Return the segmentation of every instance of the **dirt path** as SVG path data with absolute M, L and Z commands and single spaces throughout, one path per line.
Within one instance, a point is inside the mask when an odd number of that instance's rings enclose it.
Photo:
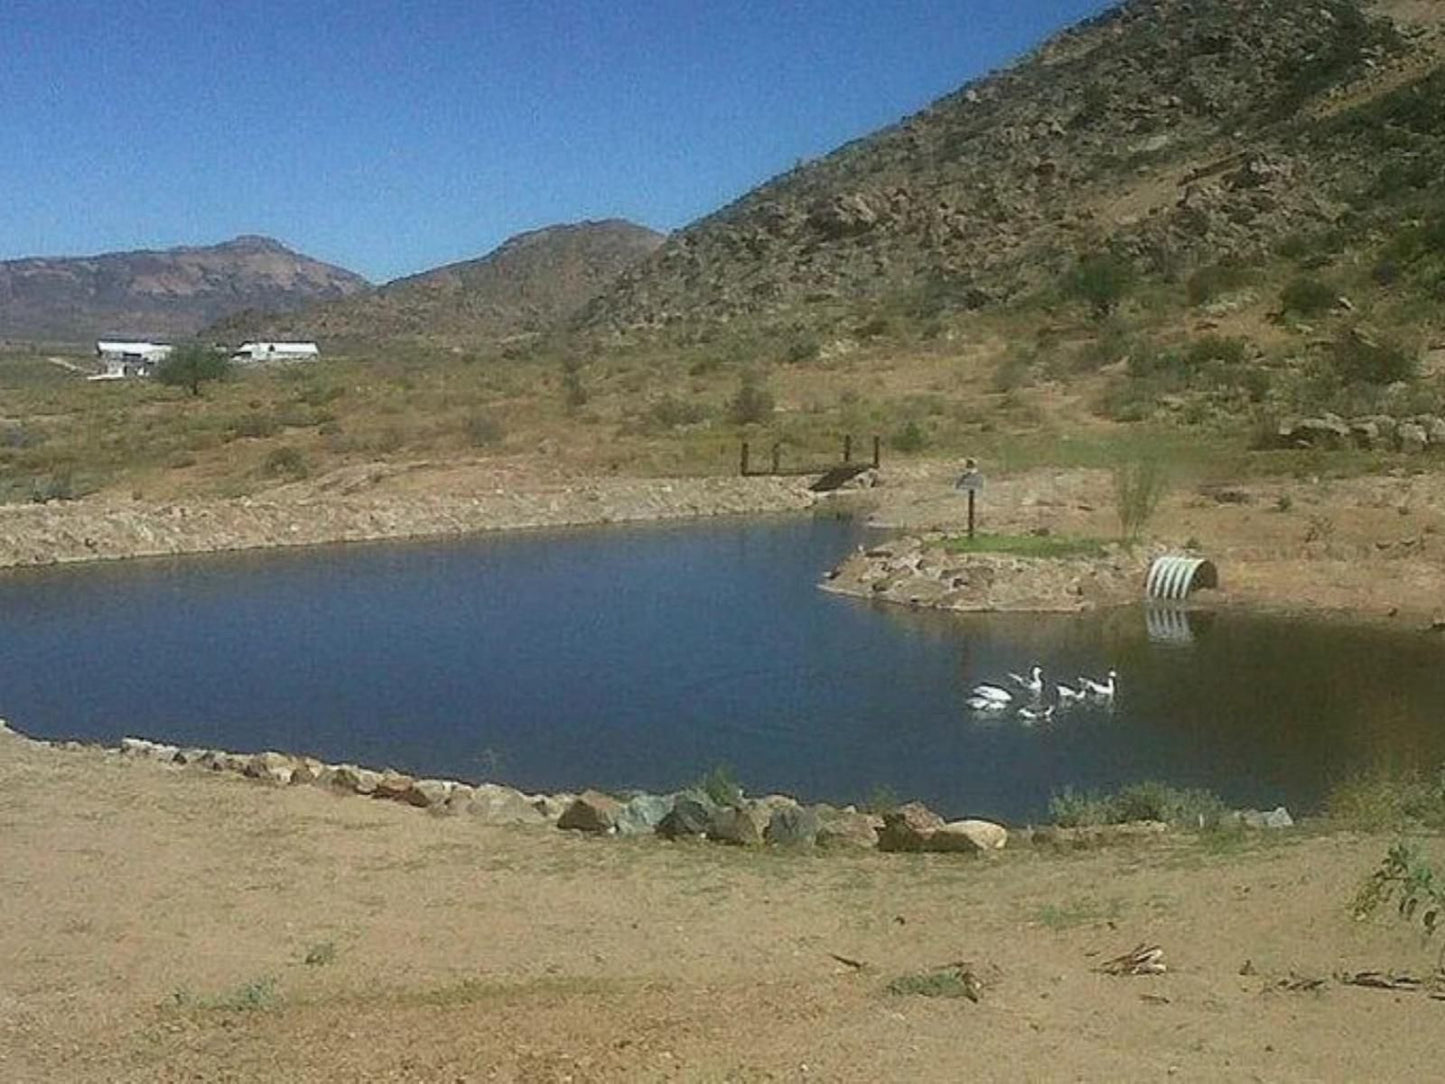
M 1336 970 L 1428 970 L 1434 955 L 1399 921 L 1354 922 L 1346 912 L 1352 889 L 1382 857 L 1388 839 L 1301 833 L 1261 836 L 1224 848 L 1188 839 L 1063 856 L 1021 847 L 989 860 L 940 855 L 810 855 L 577 837 L 551 829 L 495 829 L 387 803 L 41 746 L 0 735 L 0 1079 L 19 1081 L 288 1081 L 1237 1080 L 1432 1080 L 1445 1053 L 1444 1002 L 1333 982 Z M 888 993 L 890 980 L 965 959 L 983 984 L 979 1002 Z M 1142 942 L 1162 945 L 1168 972 L 1143 978 L 1103 975 L 1097 964 Z

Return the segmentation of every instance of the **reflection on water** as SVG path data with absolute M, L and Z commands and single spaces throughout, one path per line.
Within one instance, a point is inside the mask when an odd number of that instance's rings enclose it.
M 634 786 L 666 791 L 725 763 L 754 791 L 782 790 L 810 799 L 856 801 L 882 786 L 942 810 L 1020 820 L 1043 815 L 1050 794 L 1066 787 L 1111 787 L 1146 778 L 1211 788 L 1233 803 L 1312 809 L 1334 779 L 1375 765 L 1429 767 L 1445 760 L 1439 711 L 1445 680 L 1435 640 L 1324 624 L 1134 608 L 1093 615 L 949 615 L 875 606 L 817 591 L 818 576 L 861 539 L 858 528 L 832 520 L 777 520 L 593 530 L 18 572 L 1 577 L 0 713 L 31 734 L 114 740 L 130 732 L 172 742 L 242 749 L 276 748 L 454 777 L 503 779 L 531 790 Z M 1120 671 L 1113 710 L 1089 705 L 1028 726 L 1013 715 L 980 722 L 963 705 L 971 685 L 1039 663 L 1049 684 Z

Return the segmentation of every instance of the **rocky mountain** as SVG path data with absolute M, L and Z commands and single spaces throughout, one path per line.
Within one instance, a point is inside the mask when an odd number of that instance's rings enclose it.
M 911 117 L 778 177 L 677 233 L 587 310 L 592 327 L 624 329 L 770 313 L 820 311 L 895 298 L 928 305 L 978 309 L 1057 282 L 1090 253 L 1108 253 L 1143 274 L 1171 276 L 1214 261 L 1252 259 L 1291 236 L 1370 229 L 1371 195 L 1383 186 L 1421 191 L 1445 177 L 1445 87 L 1440 46 L 1445 4 L 1390 0 L 1131 0 L 1059 35 L 1008 69 L 974 81 Z
M 292 309 L 322 299 L 343 297 L 369 288 L 367 281 L 355 274 L 292 251 L 270 238 L 243 235 L 219 245 L 110 253 L 87 257 L 37 257 L 0 262 L 0 340 L 42 339 L 79 342 L 101 336 L 162 338 L 190 335 L 217 319 L 245 308 Z
M 649 255 L 662 243 L 664 235 L 621 219 L 552 226 L 516 235 L 482 258 L 447 265 L 341 300 L 319 304 L 291 314 L 245 313 L 217 325 L 212 332 L 223 337 L 302 335 L 335 343 L 423 339 L 432 343 L 471 343 L 548 330 L 561 324 L 616 281 L 623 270 Z

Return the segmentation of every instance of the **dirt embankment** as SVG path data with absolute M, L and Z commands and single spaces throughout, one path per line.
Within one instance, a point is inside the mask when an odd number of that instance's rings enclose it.
M 355 541 L 447 536 L 490 530 L 570 526 L 740 514 L 798 511 L 810 507 L 814 497 L 800 480 L 767 478 L 563 479 L 491 470 L 420 467 L 341 472 L 318 482 L 279 488 L 263 496 L 163 505 L 104 498 L 42 504 L 0 506 L 0 567 Z
M 1426 993 L 1350 986 L 1336 976 L 1373 971 L 1428 975 L 1436 952 L 1393 914 L 1358 923 L 1347 910 L 1354 888 L 1378 865 L 1390 839 L 1293 831 L 1244 835 L 1227 847 L 1185 834 L 1067 855 L 1026 847 L 981 855 L 800 852 L 582 837 L 550 828 L 506 828 L 312 787 L 283 787 L 94 752 L 66 752 L 0 734 L 0 1079 L 8 1081 L 520 1081 L 1237 1080 L 1318 1081 L 1434 1079 L 1445 1052 L 1440 1003 Z M 1101 965 L 1141 944 L 1161 948 L 1162 973 L 1114 976 Z M 975 980 L 971 996 L 922 997 L 938 967 L 962 963 Z
M 1145 530 L 1145 544 L 1131 551 L 1113 549 L 1102 561 L 1041 563 L 1002 559 L 973 560 L 977 568 L 920 593 L 903 575 L 878 592 L 871 576 L 841 576 L 833 587 L 904 603 L 974 609 L 1074 609 L 1141 598 L 1147 561 L 1156 553 L 1190 550 L 1214 561 L 1222 583 L 1206 600 L 1211 604 L 1329 613 L 1423 628 L 1445 615 L 1445 477 L 1421 471 L 1345 479 L 1285 479 L 1181 488 L 1167 495 Z M 351 468 L 254 497 L 160 506 L 111 498 L 0 507 L 0 567 L 264 547 L 453 535 L 480 531 L 805 510 L 821 500 L 796 478 L 575 478 L 544 471 L 529 463 L 412 464 Z M 1119 532 L 1110 472 L 1084 469 L 1041 469 L 990 478 L 976 509 L 980 531 L 1114 538 Z M 963 530 L 966 502 L 951 486 L 959 465 L 946 461 L 914 461 L 884 468 L 876 488 L 827 500 L 840 500 L 869 516 L 869 522 L 905 535 Z

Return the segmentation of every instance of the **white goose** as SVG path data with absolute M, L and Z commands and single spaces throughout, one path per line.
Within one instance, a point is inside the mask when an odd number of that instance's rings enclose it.
M 1088 695 L 1084 688 L 1075 688 L 1061 684 L 1056 687 L 1058 704 L 1062 707 L 1083 701 Z
M 1003 712 L 1010 707 L 1009 701 L 993 699 L 985 696 L 973 695 L 964 702 L 973 711 L 982 713 Z
M 1031 668 L 1030 675 L 1026 678 L 1016 673 L 1009 672 L 1008 676 L 1015 684 L 1036 697 L 1040 696 L 1044 688 L 1044 683 L 1042 679 L 1042 667 L 1035 665 Z
M 987 683 L 976 685 L 971 691 L 971 697 L 984 699 L 1006 705 L 1012 701 L 1013 695 L 1010 691 L 1000 686 Z
M 1096 699 L 1112 701 L 1116 690 L 1116 684 L 1117 672 L 1112 669 L 1107 672 L 1107 680 L 1101 683 L 1082 676 L 1079 679 L 1080 684 L 1085 693 Z

